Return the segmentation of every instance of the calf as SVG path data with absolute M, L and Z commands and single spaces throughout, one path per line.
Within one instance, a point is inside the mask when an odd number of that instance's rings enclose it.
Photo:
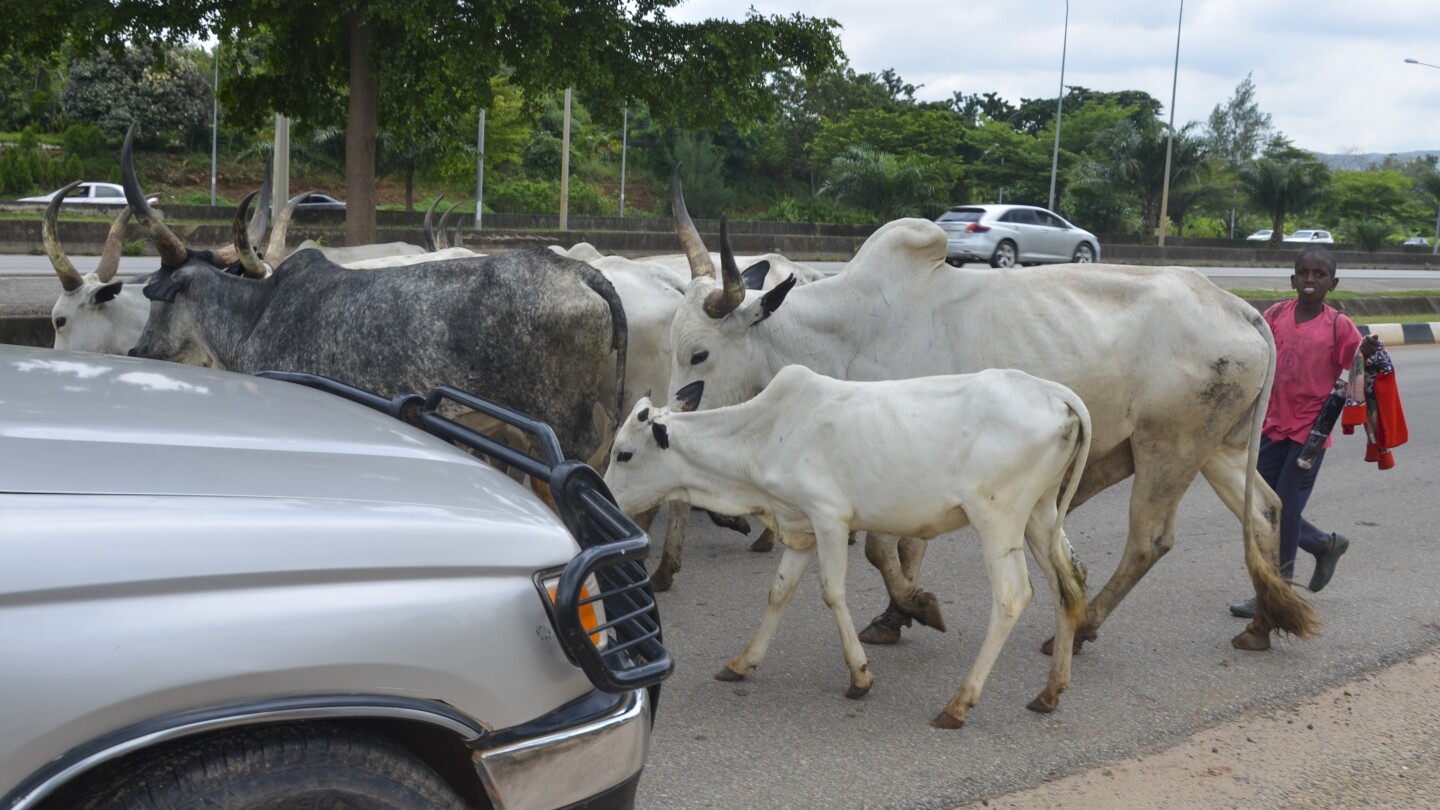
M 643 397 L 617 434 L 605 479 L 623 510 L 630 514 L 675 498 L 727 514 L 757 514 L 775 530 L 786 549 L 770 591 L 767 613 L 750 645 L 715 676 L 722 681 L 740 680 L 760 663 L 811 556 L 818 556 L 823 598 L 837 621 L 850 677 L 849 698 L 866 695 L 874 680 L 844 599 L 847 532 L 863 530 L 928 539 L 972 523 L 980 536 L 992 594 L 990 623 L 982 649 L 953 699 L 931 723 L 938 728 L 958 728 L 977 701 L 990 669 L 1032 593 L 1020 544 L 1026 540 L 1049 583 L 1056 608 L 1056 644 L 1047 685 L 1028 708 L 1048 713 L 1069 683 L 1072 639 L 1085 610 L 1084 575 L 1063 533 L 1062 521 L 1084 470 L 1091 440 L 1090 415 L 1079 397 L 1064 386 L 1013 370 L 879 382 L 838 381 L 800 366 L 788 366 L 751 401 L 708 411 L 687 412 L 701 397 L 703 381 L 678 392 L 683 411 L 658 410 Z

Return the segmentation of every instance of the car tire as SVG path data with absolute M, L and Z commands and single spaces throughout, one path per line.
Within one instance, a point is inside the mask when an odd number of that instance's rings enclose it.
M 958 259 L 951 258 L 947 258 L 946 263 L 953 267 L 959 268 L 964 266 L 965 262 Z
M 1077 248 L 1072 258 L 1072 263 L 1093 263 L 1095 259 L 1094 249 L 1090 244 L 1082 242 Z
M 381 735 L 333 726 L 293 726 L 254 728 L 170 746 L 114 772 L 112 778 L 88 791 L 90 800 L 78 805 L 84 810 L 143 810 L 198 806 L 220 810 L 256 810 L 279 807 L 361 807 L 377 810 L 464 810 L 464 804 L 439 775 L 400 745 Z
M 1015 243 L 1009 240 L 1002 240 L 997 246 L 995 251 L 990 260 L 991 268 L 1011 268 L 1017 264 L 1018 255 Z

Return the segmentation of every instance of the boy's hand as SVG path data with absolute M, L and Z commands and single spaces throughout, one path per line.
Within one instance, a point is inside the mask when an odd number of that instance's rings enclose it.
M 1371 357 L 1376 351 L 1384 346 L 1378 335 L 1371 334 L 1364 337 L 1360 346 L 1360 350 L 1363 356 L 1367 358 Z

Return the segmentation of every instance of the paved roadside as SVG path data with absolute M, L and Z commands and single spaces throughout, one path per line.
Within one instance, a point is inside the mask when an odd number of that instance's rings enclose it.
M 1010 810 L 1108 810 L 1127 807 L 1159 810 L 1252 810 L 1256 808 L 1440 808 L 1440 655 L 1433 651 L 1286 705 L 1273 706 L 1200 731 L 1168 750 L 1100 766 L 1026 790 L 963 806 L 963 810 L 983 807 Z

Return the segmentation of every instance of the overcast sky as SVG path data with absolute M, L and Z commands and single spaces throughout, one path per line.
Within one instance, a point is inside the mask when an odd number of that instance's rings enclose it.
M 1406 57 L 1440 66 L 1440 0 L 1188 0 L 1181 28 L 1175 114 L 1176 126 L 1195 119 L 1203 124 L 1212 109 L 1232 96 L 1236 85 L 1252 72 L 1260 108 L 1272 115 L 1272 124 L 1302 148 L 1320 152 L 1399 152 L 1440 149 L 1440 68 L 1404 63 Z M 878 72 L 891 67 L 910 84 L 923 85 L 916 97 L 922 100 L 945 100 L 958 91 L 968 94 L 994 91 L 1014 104 L 1023 98 L 1055 98 L 1059 87 L 1066 0 L 891 0 L 750 0 L 758 13 L 828 17 L 840 22 L 842 46 L 856 72 Z M 1162 102 L 1169 117 L 1180 0 L 1071 0 L 1063 83 L 1103 91 L 1144 90 Z M 742 16 L 745 0 L 688 0 L 671 12 L 676 20 Z

